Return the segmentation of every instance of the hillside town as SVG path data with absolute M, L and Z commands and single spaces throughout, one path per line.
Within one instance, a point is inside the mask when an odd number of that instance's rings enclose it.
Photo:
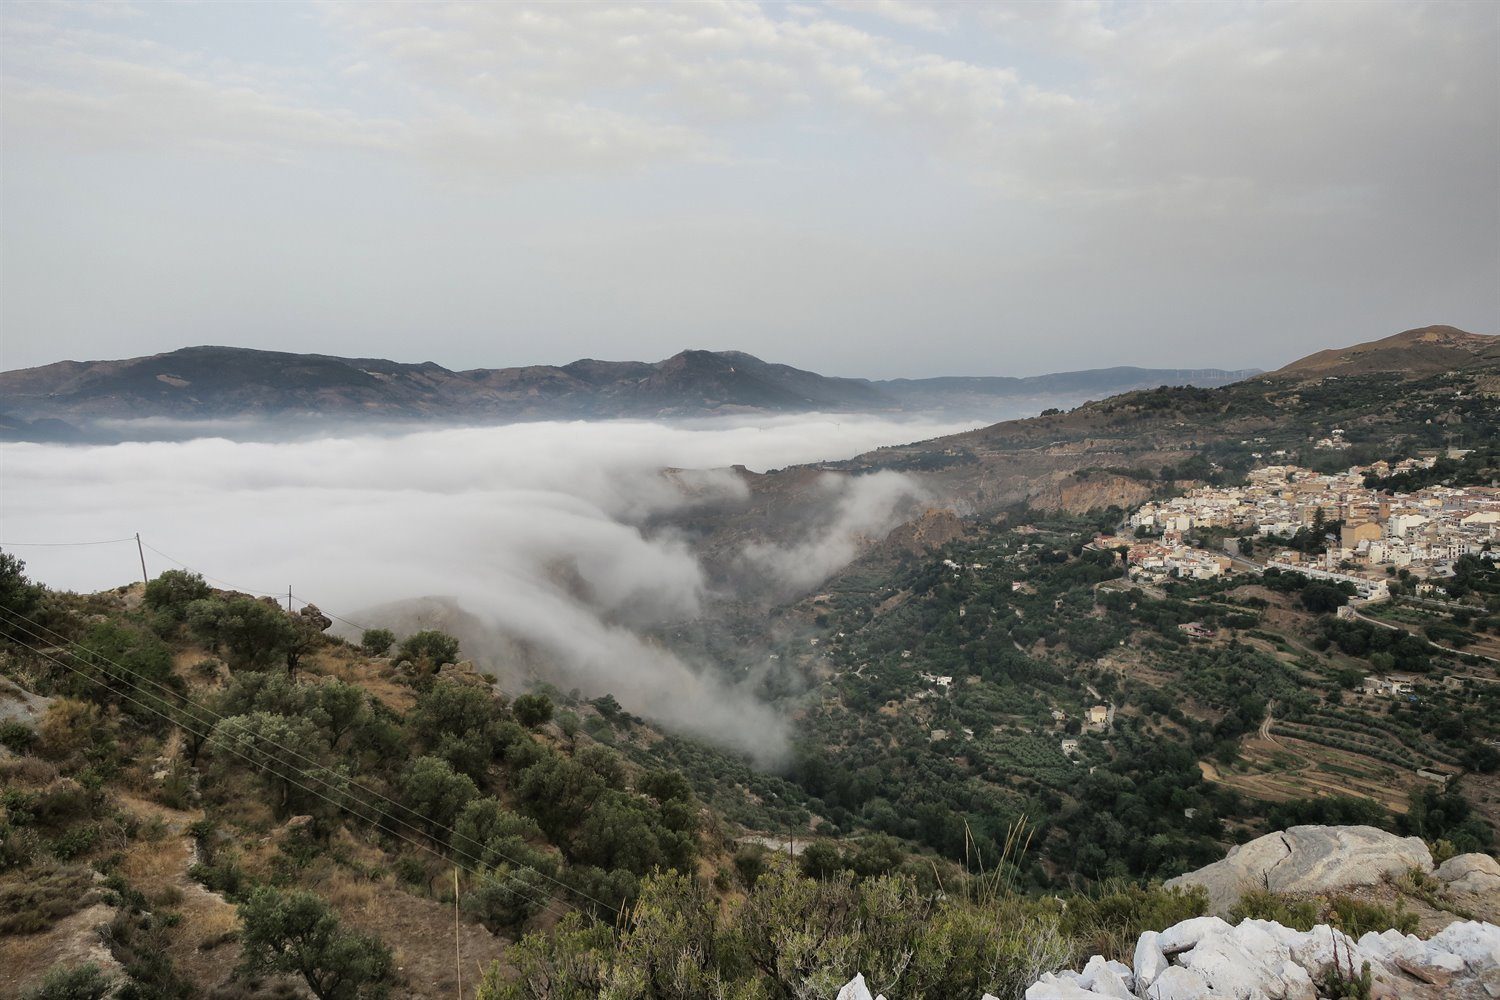
M 1127 546 L 1131 577 L 1149 582 L 1166 578 L 1211 579 L 1233 572 L 1237 562 L 1245 569 L 1273 567 L 1351 584 L 1364 600 L 1386 597 L 1388 577 L 1402 569 L 1418 579 L 1451 575 L 1453 562 L 1466 553 L 1492 559 L 1500 547 L 1500 489 L 1487 486 L 1450 487 L 1434 486 L 1407 494 L 1390 494 L 1365 486 L 1366 478 L 1432 467 L 1434 458 L 1420 458 L 1353 468 L 1339 474 L 1321 474 L 1298 466 L 1274 465 L 1252 470 L 1243 486 L 1197 488 L 1185 495 L 1143 505 L 1127 519 L 1134 538 L 1099 540 L 1102 544 Z M 1241 557 L 1252 551 L 1246 539 L 1258 540 L 1270 556 L 1252 564 Z M 1320 535 L 1312 549 L 1292 543 L 1299 533 Z M 1204 547 L 1211 541 L 1222 540 L 1218 549 Z

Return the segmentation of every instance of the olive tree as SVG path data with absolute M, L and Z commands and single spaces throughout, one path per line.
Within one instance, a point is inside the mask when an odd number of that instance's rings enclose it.
M 327 903 L 314 894 L 304 891 L 282 892 L 267 886 L 255 890 L 238 908 L 243 928 L 239 937 L 243 953 L 243 974 L 286 973 L 300 975 L 318 1000 L 375 1000 L 387 994 L 393 966 L 392 951 L 376 938 L 345 930 Z

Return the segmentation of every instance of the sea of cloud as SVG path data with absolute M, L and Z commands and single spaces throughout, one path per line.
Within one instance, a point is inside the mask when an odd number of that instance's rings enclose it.
M 184 563 L 224 587 L 309 600 L 356 623 L 372 609 L 434 596 L 463 614 L 473 654 L 487 670 L 507 671 L 506 650 L 526 649 L 562 688 L 613 694 L 629 709 L 772 761 L 782 748 L 783 723 L 774 711 L 707 670 L 642 637 L 638 628 L 693 618 L 709 595 L 703 567 L 689 544 L 673 532 L 643 530 L 645 520 L 703 503 L 731 501 L 747 490 L 732 463 L 758 470 L 856 455 L 869 449 L 967 429 L 971 425 L 848 414 L 676 421 L 547 422 L 270 442 L 205 438 L 95 446 L 4 444 L 0 539 L 26 560 L 31 576 L 51 586 L 85 591 L 117 586 L 140 576 L 134 544 L 34 545 L 143 536 L 151 575 Z M 921 484 L 910 476 L 884 473 L 858 477 L 829 476 L 806 502 L 823 506 L 810 535 L 747 545 L 743 567 L 783 587 L 810 587 L 856 555 L 858 538 L 891 528 L 902 502 L 920 494 Z

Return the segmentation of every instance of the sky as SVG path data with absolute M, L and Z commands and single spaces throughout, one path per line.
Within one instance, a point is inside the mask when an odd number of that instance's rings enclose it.
M 684 348 L 733 349 L 830 374 L 862 376 L 1017 375 L 1106 366 L 1272 368 L 1309 352 L 1438 322 L 1493 334 L 1500 322 L 1500 3 L 872 3 L 7 4 L 0 8 L 0 367 L 131 356 L 208 343 L 492 368 L 593 358 L 657 360 Z

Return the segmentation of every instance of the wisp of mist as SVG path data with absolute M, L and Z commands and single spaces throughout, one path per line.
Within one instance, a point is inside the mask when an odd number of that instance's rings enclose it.
M 361 613 L 418 597 L 442 596 L 499 637 L 537 651 L 559 688 L 614 694 L 627 709 L 773 762 L 785 747 L 783 720 L 771 707 L 641 636 L 630 626 L 690 620 L 706 598 L 705 573 L 690 546 L 670 533 L 645 534 L 638 525 L 646 517 L 743 494 L 746 486 L 728 465 L 765 468 L 844 458 L 872 449 L 964 430 L 974 425 L 853 415 L 801 415 L 666 422 L 625 421 L 532 423 L 266 443 L 208 438 L 84 447 L 4 444 L 0 536 L 6 543 L 75 542 L 128 537 L 139 531 L 147 543 L 230 589 L 298 597 L 364 625 Z M 786 586 L 808 588 L 855 556 L 858 536 L 890 528 L 898 505 L 921 489 L 909 476 L 833 477 L 807 501 L 828 506 L 822 527 L 811 537 L 748 545 L 744 565 Z M 52 586 L 85 591 L 117 586 L 140 576 L 134 545 L 15 547 L 33 577 Z M 505 642 L 476 640 L 471 629 L 467 652 L 481 668 L 506 673 Z M 178 565 L 148 549 L 151 575 Z M 702 471 L 664 477 L 663 468 Z

